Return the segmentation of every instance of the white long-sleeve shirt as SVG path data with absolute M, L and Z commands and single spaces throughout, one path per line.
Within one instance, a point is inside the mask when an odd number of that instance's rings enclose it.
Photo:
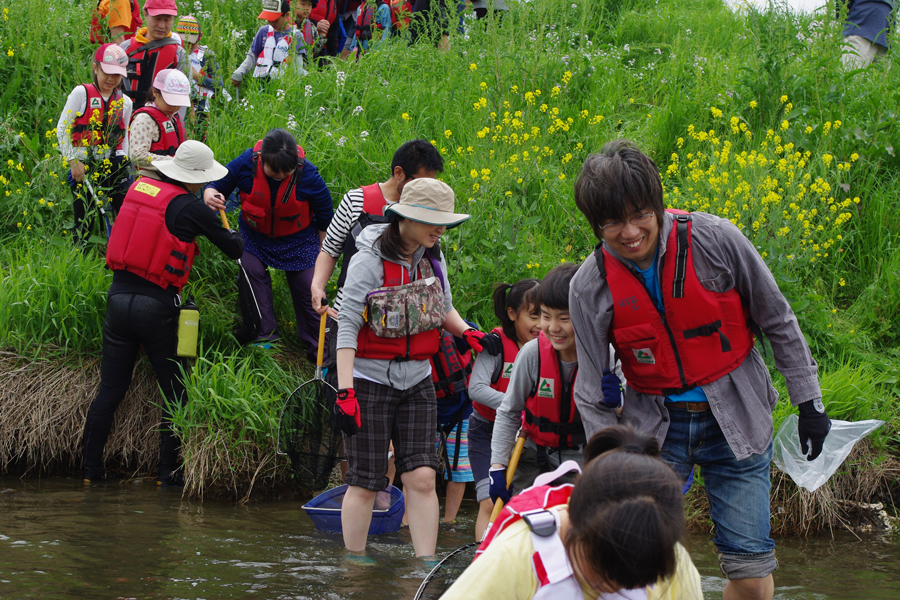
M 83 114 L 87 108 L 87 94 L 84 85 L 78 85 L 70 93 L 58 121 L 56 129 L 59 149 L 63 157 L 67 160 L 77 159 L 83 162 L 90 160 L 102 160 L 109 157 L 110 150 L 101 150 L 96 146 L 75 146 L 71 139 L 71 129 L 77 116 Z M 133 102 L 129 97 L 123 96 L 124 100 L 123 113 L 123 120 L 126 125 L 125 137 L 122 142 L 122 149 L 119 155 L 128 156 L 129 144 L 127 132 L 128 124 L 131 119 Z M 104 101 L 108 101 L 110 97 L 104 97 Z

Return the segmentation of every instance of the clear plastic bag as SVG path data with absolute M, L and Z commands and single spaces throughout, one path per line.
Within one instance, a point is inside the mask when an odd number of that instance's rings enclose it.
M 801 451 L 798 433 L 798 416 L 791 414 L 784 420 L 773 440 L 773 461 L 778 468 L 789 475 L 796 484 L 812 492 L 825 484 L 847 457 L 856 443 L 885 423 L 880 420 L 868 420 L 853 422 L 832 420 L 832 427 L 824 443 L 822 453 L 813 461 L 809 461 Z

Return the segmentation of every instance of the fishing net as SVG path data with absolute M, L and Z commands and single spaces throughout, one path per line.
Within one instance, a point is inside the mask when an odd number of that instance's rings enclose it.
M 316 372 L 314 378 L 303 383 L 288 396 L 279 419 L 277 439 L 277 453 L 289 456 L 294 476 L 299 486 L 305 489 L 314 491 L 326 488 L 333 470 L 339 460 L 339 450 L 342 439 L 337 429 L 331 426 L 332 410 L 336 397 L 336 388 L 324 379 L 323 360 L 326 326 L 326 315 L 321 318 Z
M 416 594 L 415 600 L 435 600 L 443 595 L 463 572 L 473 561 L 478 545 L 477 541 L 463 546 L 453 551 L 437 564 L 423 581 Z

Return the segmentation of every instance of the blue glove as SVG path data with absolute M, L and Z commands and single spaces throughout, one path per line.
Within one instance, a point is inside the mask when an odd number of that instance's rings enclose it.
M 601 387 L 603 395 L 603 403 L 609 408 L 615 410 L 622 406 L 622 387 L 620 379 L 608 369 L 603 372 L 601 383 Z
M 513 488 L 512 483 L 507 489 L 506 480 L 507 468 L 500 469 L 496 468 L 491 468 L 489 472 L 490 486 L 489 493 L 493 502 L 496 503 L 498 499 L 502 500 L 505 504 L 509 502 Z

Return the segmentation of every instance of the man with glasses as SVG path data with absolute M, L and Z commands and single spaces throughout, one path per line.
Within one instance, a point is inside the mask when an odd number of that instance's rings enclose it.
M 769 495 L 773 429 L 772 412 L 778 398 L 766 367 L 754 345 L 754 332 L 764 332 L 770 341 L 776 365 L 785 378 L 791 402 L 798 407 L 801 448 L 811 461 L 818 456 L 831 425 L 821 401 L 816 364 L 789 304 L 754 246 L 730 221 L 708 214 L 665 210 L 657 165 L 627 140 L 615 140 L 587 159 L 575 187 L 575 201 L 600 242 L 573 278 L 570 289 L 570 315 L 576 332 L 579 372 L 574 392 L 588 438 L 604 427 L 618 423 L 614 411 L 598 400 L 601 387 L 610 385 L 608 346 L 612 343 L 627 380 L 622 420 L 654 434 L 662 445 L 661 455 L 685 481 L 695 464 L 701 467 L 713 521 L 720 566 L 729 580 L 722 595 L 726 599 L 772 599 L 774 591 L 772 572 L 777 568 L 770 531 Z

